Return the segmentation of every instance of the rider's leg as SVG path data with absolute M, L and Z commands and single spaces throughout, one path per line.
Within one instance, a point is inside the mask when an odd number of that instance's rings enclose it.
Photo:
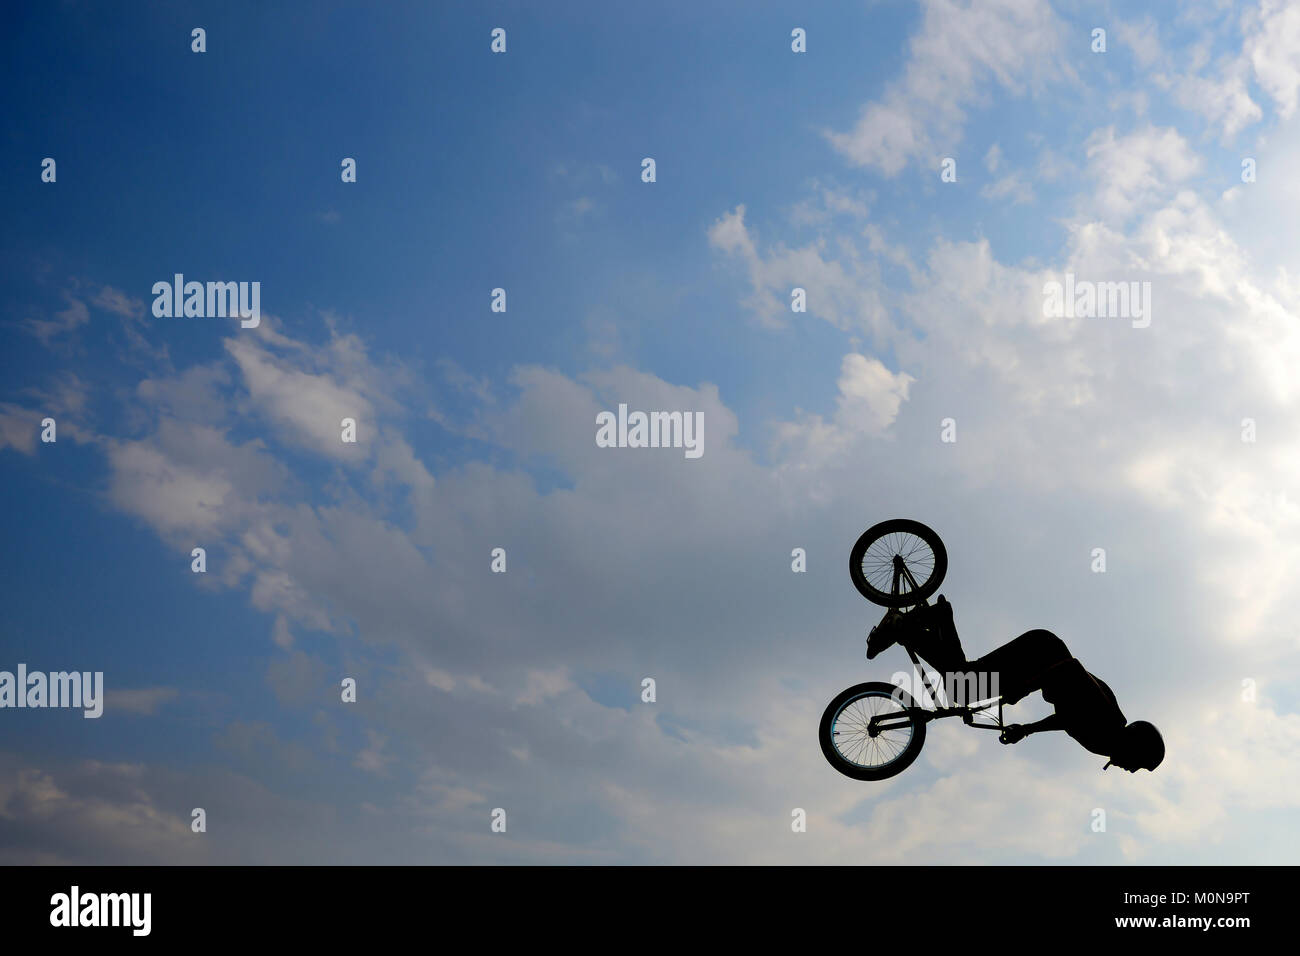
M 999 692 L 1006 704 L 1014 704 L 1029 694 L 1041 688 L 1045 676 L 1055 666 L 1073 657 L 1061 639 L 1049 631 L 1036 629 L 1027 632 L 969 664 L 970 669 L 979 673 L 996 674 Z

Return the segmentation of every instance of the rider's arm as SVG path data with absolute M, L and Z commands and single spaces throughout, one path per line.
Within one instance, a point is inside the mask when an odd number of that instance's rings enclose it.
M 1065 729 L 1065 725 L 1058 714 L 1053 714 L 1041 720 L 1021 726 L 1025 736 L 1035 733 Z

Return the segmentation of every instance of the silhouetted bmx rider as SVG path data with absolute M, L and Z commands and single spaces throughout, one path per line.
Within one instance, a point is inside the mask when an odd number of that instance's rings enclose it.
M 944 674 L 957 673 L 996 674 L 1003 703 L 1012 705 L 1038 689 L 1055 708 L 1054 715 L 1027 725 L 1008 725 L 999 739 L 1010 745 L 1033 733 L 1061 729 L 1092 753 L 1109 757 L 1108 763 L 1135 773 L 1138 769 L 1154 770 L 1163 760 L 1165 747 L 1157 728 L 1145 721 L 1127 722 L 1109 686 L 1086 671 L 1057 636 L 1041 628 L 1029 631 L 975 661 L 967 661 L 954 625 L 952 607 L 941 594 L 935 605 L 921 605 L 907 613 L 891 610 L 869 636 L 867 655 L 869 660 L 896 642 L 911 649 Z

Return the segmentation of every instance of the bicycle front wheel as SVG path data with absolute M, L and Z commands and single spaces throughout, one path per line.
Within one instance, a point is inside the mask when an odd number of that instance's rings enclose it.
M 869 682 L 853 686 L 837 695 L 825 709 L 820 723 L 819 737 L 824 756 L 837 771 L 857 780 L 882 780 L 902 772 L 916 759 L 925 740 L 925 723 L 907 716 L 906 709 L 917 706 L 914 699 L 903 689 L 893 684 L 881 682 Z M 890 726 L 873 734 L 870 728 L 872 718 L 887 719 Z

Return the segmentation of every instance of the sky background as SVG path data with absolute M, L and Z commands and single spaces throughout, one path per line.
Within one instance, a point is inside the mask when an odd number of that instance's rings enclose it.
M 732 4 L 34 4 L 5 8 L 0 205 L 0 477 L 6 498 L 0 669 L 103 671 L 109 699 L 98 721 L 72 710 L 0 711 L 0 863 L 1293 863 L 1300 843 L 1300 500 L 1300 283 L 1295 224 L 1300 218 L 1300 3 L 1056 4 L 1027 0 L 834 3 Z M 1126 715 L 1161 727 L 1169 754 L 1157 773 L 1120 774 L 1058 733 L 1007 747 L 951 721 L 932 725 L 918 763 L 885 783 L 857 783 L 829 768 L 815 739 L 822 708 L 844 687 L 903 669 L 901 650 L 864 661 L 864 636 L 881 615 L 848 582 L 847 552 L 867 525 L 901 515 L 937 529 L 951 558 L 944 590 L 970 658 L 1037 626 L 1051 629 L 1114 690 Z M 704 412 L 704 454 L 595 447 L 595 414 L 618 407 Z M 152 284 L 179 272 L 196 281 L 260 281 L 263 321 L 152 317 Z M 1093 281 L 1150 281 L 1152 320 L 1044 318 L 1043 285 L 1070 272 Z M 1050 712 L 1037 694 L 1007 713 L 1022 722 Z M 358 419 L 358 444 L 340 442 L 341 417 Z M 39 441 L 43 417 L 57 419 L 57 443 Z M 357 183 L 340 182 L 342 158 L 357 159 Z M 207 549 L 207 574 L 189 570 L 195 546 Z M 190 52 L 192 28 L 207 30 L 207 53 Z M 790 311 L 793 287 L 807 289 L 808 312 Z M 340 701 L 342 678 L 357 679 L 357 703 Z M 489 51 L 494 27 L 507 30 L 507 53 Z M 942 158 L 957 160 L 957 182 L 940 182 Z M 193 807 L 206 809 L 207 833 L 190 832 Z M 807 573 L 791 572 L 791 549 L 807 550 Z M 507 313 L 490 311 L 493 288 L 507 289 Z M 790 51 L 793 28 L 807 30 L 807 53 Z M 641 703 L 642 678 L 657 681 L 657 702 Z M 41 182 L 43 158 L 57 160 L 57 183 Z

